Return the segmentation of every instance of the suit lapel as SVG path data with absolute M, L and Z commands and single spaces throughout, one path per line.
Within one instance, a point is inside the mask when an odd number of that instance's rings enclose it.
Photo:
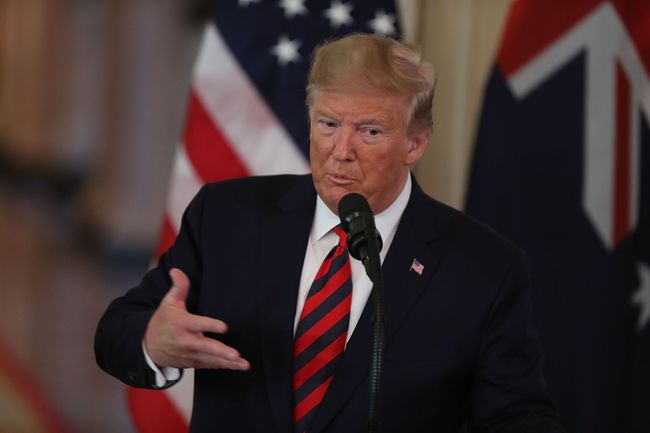
M 274 209 L 262 216 L 260 231 L 260 290 L 259 305 L 261 346 L 264 376 L 275 423 L 279 432 L 290 432 L 292 425 L 292 391 L 291 387 L 292 367 L 293 329 L 298 291 L 305 251 L 313 218 L 315 202 L 315 194 L 310 176 L 301 179 L 296 187 L 287 193 Z
M 413 191 L 383 265 L 384 289 L 387 320 L 385 332 L 385 348 L 390 345 L 391 340 L 426 286 L 434 272 L 441 253 L 442 243 L 437 234 L 435 216 L 431 206 L 424 205 L 429 199 L 413 181 Z M 318 412 L 308 429 L 308 433 L 315 433 L 323 431 L 352 395 L 356 389 L 364 383 L 368 373 L 371 361 L 372 323 L 373 304 L 370 298 L 347 346 L 342 360 Z M 411 269 L 414 258 L 425 266 L 421 275 Z

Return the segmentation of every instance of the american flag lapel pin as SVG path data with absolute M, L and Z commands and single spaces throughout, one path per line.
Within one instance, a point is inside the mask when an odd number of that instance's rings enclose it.
M 416 258 L 414 258 L 410 268 L 410 270 L 415 271 L 418 275 L 422 275 L 422 273 L 424 269 L 424 265 L 419 262 Z

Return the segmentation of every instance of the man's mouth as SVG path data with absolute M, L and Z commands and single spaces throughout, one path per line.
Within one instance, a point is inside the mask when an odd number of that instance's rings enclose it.
M 329 180 L 333 183 L 339 185 L 346 185 L 350 184 L 354 182 L 354 179 L 351 178 L 347 176 L 341 174 L 331 173 L 327 173 L 326 175 L 328 179 Z

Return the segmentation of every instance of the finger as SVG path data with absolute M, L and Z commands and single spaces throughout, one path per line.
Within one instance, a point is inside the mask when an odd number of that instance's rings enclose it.
M 184 345 L 184 350 L 190 353 L 200 353 L 225 359 L 231 361 L 235 361 L 242 358 L 239 351 L 217 340 L 206 337 L 197 337 L 186 341 Z
M 174 304 L 185 307 L 185 302 L 189 291 L 190 283 L 189 279 L 184 272 L 177 268 L 172 268 L 169 272 L 170 277 L 172 281 L 172 286 L 169 290 L 168 295 L 170 299 Z
M 228 331 L 228 327 L 226 323 L 220 320 L 205 316 L 191 314 L 188 316 L 188 320 L 186 325 L 186 329 L 191 332 L 210 332 L 219 334 L 223 334 Z
M 238 358 L 235 360 L 226 359 L 216 356 L 209 355 L 201 352 L 197 352 L 188 357 L 184 362 L 194 368 L 211 369 L 226 369 L 244 371 L 250 369 L 250 364 L 246 359 Z
M 250 369 L 250 364 L 245 358 L 240 358 L 234 361 L 226 360 L 222 360 L 219 368 L 228 369 L 232 370 L 245 371 Z
M 173 364 L 169 363 L 166 365 L 176 366 L 182 368 L 190 367 L 218 369 L 223 368 L 238 370 L 246 370 L 250 368 L 250 364 L 247 360 L 243 358 L 237 350 L 219 341 L 202 336 L 198 337 L 186 338 L 172 350 L 166 350 L 166 354 L 169 358 L 174 360 Z

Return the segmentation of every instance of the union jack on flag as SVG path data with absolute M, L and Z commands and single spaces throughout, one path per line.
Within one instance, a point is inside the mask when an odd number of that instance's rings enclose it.
M 184 209 L 204 183 L 251 175 L 309 172 L 308 119 L 305 106 L 305 87 L 311 52 L 322 41 L 352 32 L 370 32 L 397 37 L 401 29 L 393 0 L 360 1 L 298 0 L 222 0 L 217 2 L 214 18 L 205 28 L 202 44 L 195 66 L 184 134 L 176 154 L 167 205 L 156 255 L 161 255 L 174 242 Z M 128 389 L 128 402 L 138 433 L 182 433 L 187 431 L 192 405 L 192 371 L 186 371 L 181 382 L 164 391 Z

